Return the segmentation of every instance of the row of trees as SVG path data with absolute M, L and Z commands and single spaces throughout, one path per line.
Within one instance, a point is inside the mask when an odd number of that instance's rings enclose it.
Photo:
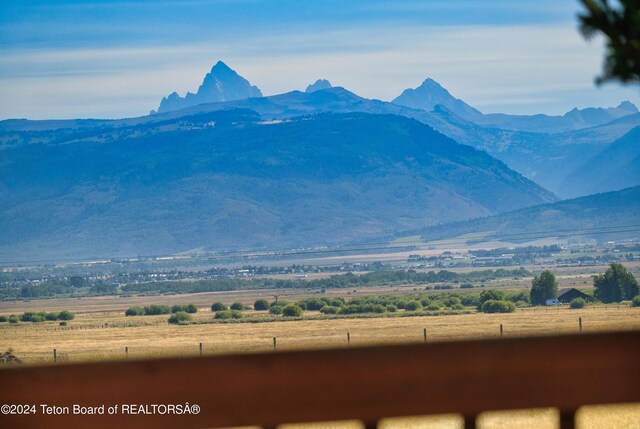
M 196 313 L 199 310 L 195 304 L 177 304 L 172 306 L 153 304 L 142 307 L 131 307 L 125 311 L 125 316 L 141 316 L 169 314 L 175 314 L 179 312 L 190 314 Z
M 640 288 L 636 279 L 622 264 L 616 263 L 612 263 L 604 274 L 598 274 L 593 279 L 593 283 L 595 290 L 594 297 L 604 303 L 610 303 L 633 299 L 640 294 Z M 548 299 L 553 299 L 558 297 L 558 285 L 554 275 L 551 271 L 547 270 L 532 279 L 532 286 L 530 292 L 531 305 L 544 305 Z
M 26 312 L 19 316 L 14 314 L 7 316 L 0 316 L 0 322 L 10 322 L 8 323 L 27 322 L 38 323 L 46 321 L 69 321 L 74 319 L 76 315 L 66 310 L 58 312 Z

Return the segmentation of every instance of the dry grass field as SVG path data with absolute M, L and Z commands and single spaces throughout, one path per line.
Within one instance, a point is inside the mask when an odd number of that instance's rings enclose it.
M 423 328 L 428 329 L 428 342 L 499 337 L 499 325 L 503 323 L 505 336 L 541 335 L 578 332 L 578 318 L 582 316 L 584 332 L 640 329 L 640 309 L 623 306 L 609 306 L 576 310 L 556 308 L 521 311 L 509 314 L 486 314 L 360 319 L 283 321 L 263 323 L 218 323 L 176 326 L 166 324 L 167 316 L 142 316 L 125 318 L 121 312 L 106 311 L 80 314 L 70 324 L 75 330 L 62 330 L 53 322 L 38 324 L 22 324 L 10 327 L 4 323 L 0 331 L 0 350 L 11 349 L 28 364 L 52 364 L 52 350 L 56 347 L 60 360 L 67 362 L 125 358 L 124 349 L 128 347 L 130 358 L 197 355 L 202 341 L 205 354 L 268 352 L 273 350 L 272 337 L 277 337 L 278 350 L 293 350 L 315 348 L 348 347 L 346 333 L 350 333 L 351 345 L 411 343 L 423 341 Z M 478 427 L 482 429 L 554 429 L 558 427 L 558 411 L 551 409 L 539 409 L 504 412 L 487 412 L 480 416 Z M 636 405 L 586 407 L 578 412 L 578 429 L 640 429 L 640 404 Z M 460 416 L 448 415 L 419 418 L 389 419 L 382 422 L 383 429 L 461 429 L 463 425 Z M 285 429 L 358 429 L 362 427 L 359 423 L 339 423 L 311 425 L 287 425 Z M 213 321 L 213 314 L 206 309 L 200 309 L 195 320 Z M 147 325 L 124 327 L 97 327 L 122 323 L 129 320 Z
M 126 317 L 119 311 L 82 312 L 63 330 L 56 322 L 8 324 L 0 324 L 0 349 L 13 349 L 14 353 L 27 363 L 44 363 L 52 361 L 52 351 L 54 347 L 63 360 L 74 361 L 124 358 L 124 349 L 128 346 L 129 358 L 185 355 L 198 353 L 200 342 L 206 354 L 265 352 L 273 349 L 272 337 L 277 337 L 278 350 L 293 350 L 347 346 L 347 333 L 351 334 L 351 346 L 374 344 L 391 344 L 423 341 L 423 329 L 427 329 L 429 342 L 497 337 L 502 323 L 505 336 L 527 336 L 579 332 L 578 317 L 582 318 L 584 332 L 623 330 L 640 330 L 640 308 L 631 308 L 625 305 L 612 305 L 573 310 L 566 308 L 544 308 L 520 310 L 507 314 L 477 314 L 407 317 L 363 318 L 320 320 L 288 320 L 280 318 L 273 322 L 257 323 L 214 323 L 213 313 L 207 308 L 201 308 L 194 318 L 199 324 L 181 326 L 167 325 L 167 315 Z M 315 312 L 307 312 L 311 317 Z
M 19 313 L 26 311 L 52 311 L 66 309 L 76 312 L 76 317 L 64 331 L 55 322 L 8 324 L 0 324 L 0 351 L 10 349 L 27 364 L 52 364 L 54 347 L 61 362 L 125 359 L 125 347 L 128 347 L 128 359 L 193 355 L 199 354 L 199 343 L 203 343 L 204 355 L 273 351 L 273 337 L 277 337 L 278 350 L 289 350 L 419 342 L 423 342 L 423 329 L 427 329 L 429 342 L 498 337 L 500 324 L 504 325 L 504 336 L 529 336 L 578 332 L 578 318 L 583 318 L 583 332 L 633 330 L 640 330 L 640 308 L 631 308 L 626 305 L 599 306 L 576 310 L 565 308 L 530 308 L 507 314 L 478 314 L 350 319 L 279 321 L 260 323 L 213 323 L 213 314 L 208 307 L 214 301 L 251 303 L 259 297 L 271 298 L 272 291 L 244 291 L 170 296 L 121 298 L 103 297 L 0 303 L 0 314 Z M 480 416 L 478 427 L 484 429 L 549 429 L 558 427 L 558 411 L 551 409 L 539 409 L 504 412 L 487 412 Z M 578 429 L 640 429 L 640 404 L 635 405 L 584 407 L 578 414 Z M 134 305 L 191 303 L 199 304 L 200 308 L 194 319 L 201 324 L 177 326 L 167 324 L 168 315 L 125 317 L 122 310 Z M 418 418 L 389 419 L 382 422 L 383 429 L 412 429 L 416 428 L 459 429 L 463 426 L 460 416 L 449 415 Z M 587 274 L 573 270 L 558 274 L 562 283 L 576 285 L 590 279 Z M 304 429 L 354 429 L 362 427 L 358 422 L 334 424 L 305 425 Z M 351 294 L 413 293 L 413 287 L 367 289 Z M 295 300 L 309 295 L 310 291 L 299 291 L 284 299 Z M 520 286 L 512 283 L 504 284 L 504 288 L 516 288 Z M 302 426 L 288 425 L 284 429 L 298 429 Z M 336 296 L 345 295 L 348 291 L 335 291 Z M 351 334 L 351 343 L 347 345 L 347 333 Z

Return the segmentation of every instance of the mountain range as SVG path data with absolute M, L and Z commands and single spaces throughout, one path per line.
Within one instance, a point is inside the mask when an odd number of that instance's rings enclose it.
M 531 115 L 484 114 L 463 101 L 454 97 L 438 83 L 428 77 L 418 88 L 404 90 L 401 95 L 391 101 L 395 104 L 430 111 L 435 110 L 437 106 L 441 106 L 463 119 L 484 127 L 520 131 L 547 133 L 556 133 L 577 130 L 602 125 L 622 117 L 638 113 L 637 107 L 629 101 L 623 101 L 617 107 L 603 108 L 587 108 L 582 110 L 575 108 L 561 116 L 552 116 L 541 114 Z
M 162 100 L 158 108 L 159 113 L 177 110 L 198 104 L 220 102 L 255 97 L 262 97 L 262 93 L 258 87 L 252 85 L 244 78 L 239 75 L 222 61 L 218 61 L 211 70 L 205 77 L 196 94 L 189 92 L 182 98 L 175 91 Z
M 544 215 L 523 217 L 530 220 L 548 218 L 559 197 L 573 197 L 639 185 L 640 114 L 632 103 L 624 102 L 615 108 L 574 110 L 562 116 L 486 115 L 455 97 L 431 78 L 415 89 L 408 89 L 391 102 L 366 99 L 320 78 L 306 89 L 268 97 L 220 61 L 205 78 L 196 94 L 165 96 L 157 113 L 142 117 L 113 120 L 82 119 L 59 121 L 0 120 L 0 260 L 50 259 L 180 252 L 196 248 L 209 250 L 345 244 L 398 236 L 423 229 L 487 216 L 524 219 L 518 210 L 541 210 Z M 579 224 L 569 215 L 557 219 L 566 229 Z M 610 213 L 591 211 L 595 223 L 611 218 Z M 513 222 L 524 230 L 527 222 Z
M 257 113 L 246 109 L 213 112 L 162 122 L 127 127 L 86 129 L 43 144 L 27 144 L 5 149 L 2 168 L 5 177 L 0 205 L 0 225 L 4 225 L 0 259 L 46 255 L 43 249 L 55 249 L 54 254 L 68 257 L 170 253 L 196 248 L 217 249 L 265 248 L 270 245 L 293 246 L 343 244 L 396 235 L 409 229 L 489 215 L 556 200 L 555 196 L 485 153 L 457 143 L 418 121 L 400 116 L 355 113 L 303 116 L 284 121 L 263 121 Z

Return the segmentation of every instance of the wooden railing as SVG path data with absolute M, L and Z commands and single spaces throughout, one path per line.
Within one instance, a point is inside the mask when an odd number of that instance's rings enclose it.
M 36 405 L 36 414 L 24 415 L 0 414 L 0 428 L 178 428 L 223 427 L 254 425 L 271 428 L 283 423 L 311 422 L 359 419 L 369 428 L 385 417 L 456 413 L 465 416 L 465 428 L 475 428 L 475 416 L 484 411 L 547 407 L 557 407 L 560 411 L 562 428 L 574 428 L 574 412 L 582 405 L 640 402 L 640 332 L 507 339 L 344 349 L 176 359 L 97 363 L 6 369 L 0 371 L 0 404 Z M 105 415 L 73 415 L 73 403 L 84 407 L 105 405 Z M 44 415 L 42 405 L 69 407 L 69 414 Z M 183 413 L 168 413 L 168 405 L 180 405 Z M 156 414 L 140 414 L 141 406 L 152 412 Z M 192 413 L 184 414 L 186 402 Z

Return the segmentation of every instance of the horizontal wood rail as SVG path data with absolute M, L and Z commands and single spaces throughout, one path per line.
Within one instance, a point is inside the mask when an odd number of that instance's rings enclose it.
M 475 416 L 484 411 L 545 407 L 560 408 L 562 427 L 573 428 L 573 414 L 581 405 L 615 403 L 640 402 L 640 332 L 523 338 L 296 352 L 278 352 L 262 354 L 13 368 L 0 370 L 0 404 L 34 404 L 38 407 L 36 415 L 0 415 L 0 428 L 70 428 L 74 427 L 109 428 L 187 428 L 253 425 L 271 428 L 283 423 L 291 423 L 359 419 L 369 428 L 385 417 L 454 413 L 463 414 L 466 428 L 475 427 Z M 200 407 L 199 414 L 121 414 L 123 405 L 186 404 Z M 55 406 L 119 406 L 119 412 L 113 415 L 43 415 L 40 404 Z

